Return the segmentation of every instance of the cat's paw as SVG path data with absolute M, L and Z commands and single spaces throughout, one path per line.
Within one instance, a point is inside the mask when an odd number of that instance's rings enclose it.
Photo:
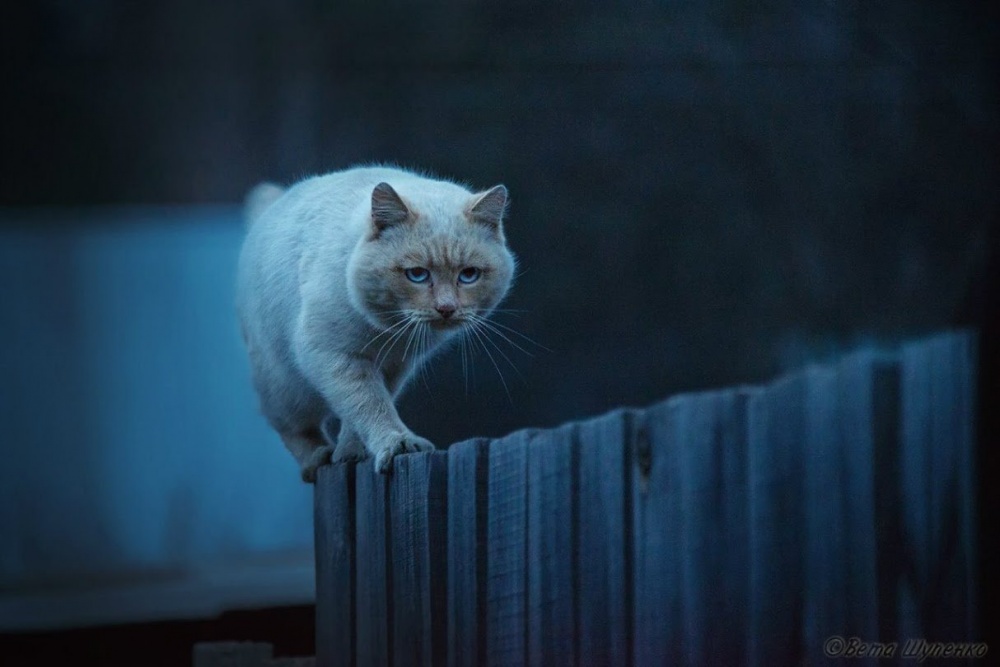
M 391 471 L 392 459 L 399 454 L 434 451 L 436 447 L 429 441 L 412 433 L 396 434 L 392 438 L 387 438 L 385 443 L 376 450 L 374 466 L 379 473 L 387 474 Z
M 331 458 L 331 463 L 358 463 L 369 458 L 369 453 L 356 439 L 349 443 L 345 442 L 338 446 L 334 451 Z
M 301 470 L 301 476 L 303 481 L 311 484 L 315 483 L 317 475 L 317 471 L 319 467 L 330 462 L 333 449 L 329 445 L 324 445 L 315 448 L 312 452 L 308 460 Z

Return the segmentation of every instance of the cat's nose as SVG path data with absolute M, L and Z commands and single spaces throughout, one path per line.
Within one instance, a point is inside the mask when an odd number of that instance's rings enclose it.
M 444 304 L 436 307 L 436 311 L 445 319 L 450 318 L 454 313 L 456 309 L 454 305 Z

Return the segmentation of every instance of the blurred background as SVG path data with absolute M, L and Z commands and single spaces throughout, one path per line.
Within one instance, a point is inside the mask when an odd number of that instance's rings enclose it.
M 77 664 L 129 664 L 128 650 L 158 649 L 144 664 L 185 664 L 194 639 L 230 638 L 275 641 L 280 653 L 312 653 L 312 497 L 289 455 L 258 414 L 233 308 L 233 279 L 241 236 L 240 201 L 262 179 L 283 183 L 365 162 L 392 162 L 485 188 L 502 181 L 512 192 L 508 237 L 523 270 L 498 322 L 531 339 L 495 340 L 509 360 L 480 353 L 466 379 L 458 353 L 443 355 L 400 405 L 405 422 L 438 445 L 595 415 L 621 405 L 644 405 L 680 391 L 756 382 L 862 345 L 884 345 L 961 325 L 982 329 L 984 363 L 994 364 L 1000 234 L 997 13 L 985 2 L 787 0 L 553 5 L 531 3 L 248 1 L 134 3 L 40 0 L 1 8 L 0 208 L 0 639 L 13 665 L 72 653 Z M 981 380 L 983 405 L 998 394 L 993 365 Z M 982 442 L 998 433 L 993 412 L 982 412 Z

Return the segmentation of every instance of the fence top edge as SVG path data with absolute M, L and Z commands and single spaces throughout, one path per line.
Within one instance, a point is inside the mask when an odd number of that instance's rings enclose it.
M 691 402 L 714 400 L 754 400 L 771 390 L 787 388 L 791 385 L 800 384 L 818 376 L 836 375 L 852 368 L 868 366 L 873 370 L 899 364 L 905 354 L 917 354 L 930 348 L 960 344 L 974 352 L 979 333 L 973 328 L 953 328 L 910 341 L 897 342 L 891 345 L 875 344 L 851 350 L 833 359 L 814 361 L 760 383 L 740 383 L 725 387 L 708 388 L 676 393 L 643 406 L 620 406 L 601 413 L 588 415 L 549 427 L 535 426 L 524 427 L 498 437 L 474 436 L 458 441 L 435 451 L 446 452 L 456 447 L 491 447 L 500 442 L 531 441 L 540 435 L 590 427 L 601 422 L 618 419 L 636 420 L 665 411 L 670 411 Z M 320 477 L 327 476 L 336 464 L 322 466 L 319 471 Z M 370 465 L 370 460 L 366 460 L 357 466 Z M 428 457 L 434 453 L 421 453 Z

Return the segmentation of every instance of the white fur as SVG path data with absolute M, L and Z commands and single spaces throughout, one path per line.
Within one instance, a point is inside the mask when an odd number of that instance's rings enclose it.
M 379 471 L 387 471 L 395 454 L 433 449 L 433 444 L 409 431 L 400 419 L 393 403 L 416 367 L 461 329 L 467 317 L 488 315 L 510 288 L 515 259 L 506 246 L 501 222 L 507 193 L 501 186 L 477 195 L 452 182 L 431 179 L 399 169 L 366 166 L 308 179 L 283 192 L 274 186 L 258 186 L 247 199 L 248 232 L 240 257 L 237 281 L 237 308 L 263 413 L 301 465 L 304 479 L 313 481 L 316 467 L 329 460 L 331 453 L 320 436 L 320 424 L 332 413 L 342 421 L 333 460 L 357 460 L 373 454 Z M 410 213 L 407 221 L 380 233 L 373 221 L 372 190 L 382 182 L 389 184 Z M 401 270 L 410 264 L 432 268 L 432 284 L 414 285 Z M 458 272 L 468 266 L 484 267 L 482 277 L 472 286 L 457 281 Z M 402 328 L 390 329 L 402 316 L 394 311 L 404 309 L 413 322 L 408 335 L 392 336 Z M 453 317 L 444 318 L 437 309 L 458 306 Z

